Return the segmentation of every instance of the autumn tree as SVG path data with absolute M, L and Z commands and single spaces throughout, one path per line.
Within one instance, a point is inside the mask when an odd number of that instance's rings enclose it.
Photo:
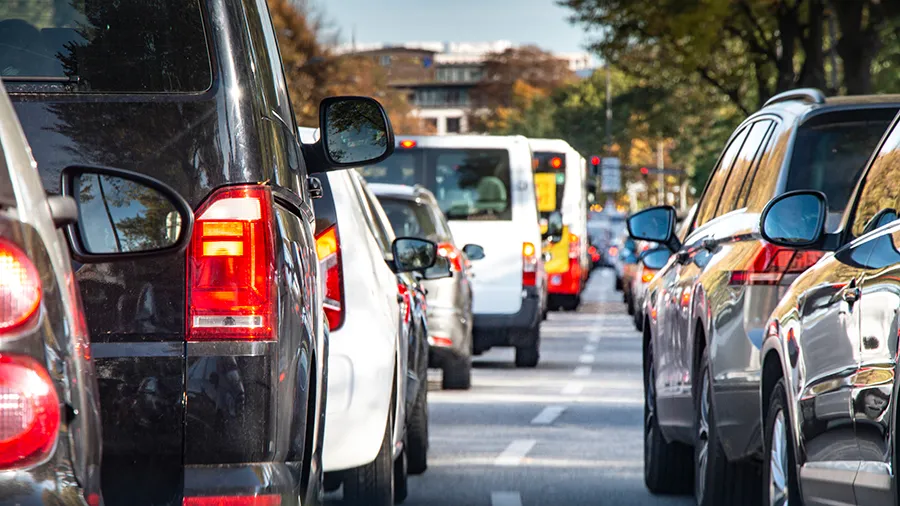
M 514 106 L 513 101 L 520 97 L 524 87 L 535 92 L 527 91 L 525 93 L 547 95 L 552 91 L 575 80 L 576 76 L 568 67 L 567 62 L 535 46 L 526 46 L 518 48 L 511 48 L 499 53 L 489 54 L 483 65 L 483 78 L 473 92 L 473 101 L 477 106 L 492 108 Z

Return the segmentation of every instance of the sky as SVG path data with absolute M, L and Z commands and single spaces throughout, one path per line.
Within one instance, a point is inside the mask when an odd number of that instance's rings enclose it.
M 482 42 L 498 40 L 509 40 L 516 44 L 532 43 L 555 52 L 583 51 L 588 42 L 584 29 L 568 22 L 569 9 L 555 5 L 557 0 L 311 0 L 310 4 L 323 14 L 334 28 L 339 30 L 341 42 L 349 42 L 354 26 L 357 43 L 376 42 L 391 43 L 412 42 Z

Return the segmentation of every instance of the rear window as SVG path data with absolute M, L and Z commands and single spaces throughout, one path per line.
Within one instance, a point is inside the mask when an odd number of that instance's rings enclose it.
M 786 191 L 809 189 L 821 191 L 827 196 L 829 208 L 828 229 L 833 230 L 838 225 L 849 198 L 863 169 L 880 139 L 889 125 L 890 118 L 820 124 L 802 125 L 797 132 L 790 163 Z
M 533 159 L 535 170 L 535 185 L 538 202 L 538 208 L 541 218 L 547 218 L 552 212 L 561 209 L 565 185 L 565 154 L 553 152 L 533 152 Z
M 394 155 L 379 164 L 362 168 L 361 172 L 369 182 L 410 185 L 419 184 L 431 190 L 437 198 L 440 208 L 450 220 L 512 220 L 511 191 L 511 180 L 509 154 L 506 149 L 463 149 L 415 148 L 397 150 Z
M 396 236 L 416 237 L 426 239 L 433 239 L 437 234 L 429 209 L 425 206 L 410 200 L 379 197 L 380 202 L 391 224 Z
M 0 6 L 0 75 L 8 89 L 26 91 L 39 85 L 41 91 L 129 93 L 163 93 L 204 91 L 210 88 L 212 79 L 209 51 L 204 31 L 199 0 L 21 0 L 3 2 Z

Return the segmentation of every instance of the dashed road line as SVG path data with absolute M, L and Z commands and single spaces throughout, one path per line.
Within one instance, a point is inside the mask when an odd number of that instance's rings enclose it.
M 590 364 L 594 363 L 595 359 L 594 355 L 590 354 L 582 354 L 579 358 L 579 363 L 586 364 Z
M 582 377 L 589 376 L 592 371 L 592 366 L 579 366 L 574 369 L 573 374 L 575 376 Z
M 588 342 L 596 344 L 597 343 L 600 341 L 600 336 L 598 335 L 592 335 L 588 337 Z
M 583 351 L 586 353 L 594 353 L 598 347 L 594 344 L 587 344 L 586 346 L 585 344 Z
M 524 459 L 528 453 L 536 444 L 536 440 L 514 440 L 509 445 L 502 453 L 495 458 L 494 463 L 495 466 L 518 466 Z
M 566 406 L 548 406 L 537 415 L 531 422 L 532 425 L 550 425 L 566 410 Z
M 491 506 L 522 506 L 521 495 L 517 492 L 491 492 Z
M 562 395 L 578 395 L 582 392 L 584 388 L 584 384 L 572 382 L 565 385 L 561 392 Z

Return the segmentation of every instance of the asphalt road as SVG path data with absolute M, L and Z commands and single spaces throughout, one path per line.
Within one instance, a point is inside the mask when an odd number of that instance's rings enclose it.
M 405 506 L 462 506 L 613 505 L 617 506 L 686 505 L 694 503 L 689 497 L 656 497 L 645 491 L 642 474 L 642 396 L 640 339 L 624 309 L 620 293 L 614 292 L 612 271 L 595 271 L 585 293 L 582 308 L 576 313 L 552 313 L 542 328 L 541 362 L 535 370 L 515 369 L 512 349 L 495 349 L 475 359 L 472 390 L 465 392 L 441 392 L 436 371 L 430 382 L 430 438 L 429 469 L 424 475 L 410 478 L 410 494 Z M 328 505 L 340 504 L 334 497 Z

